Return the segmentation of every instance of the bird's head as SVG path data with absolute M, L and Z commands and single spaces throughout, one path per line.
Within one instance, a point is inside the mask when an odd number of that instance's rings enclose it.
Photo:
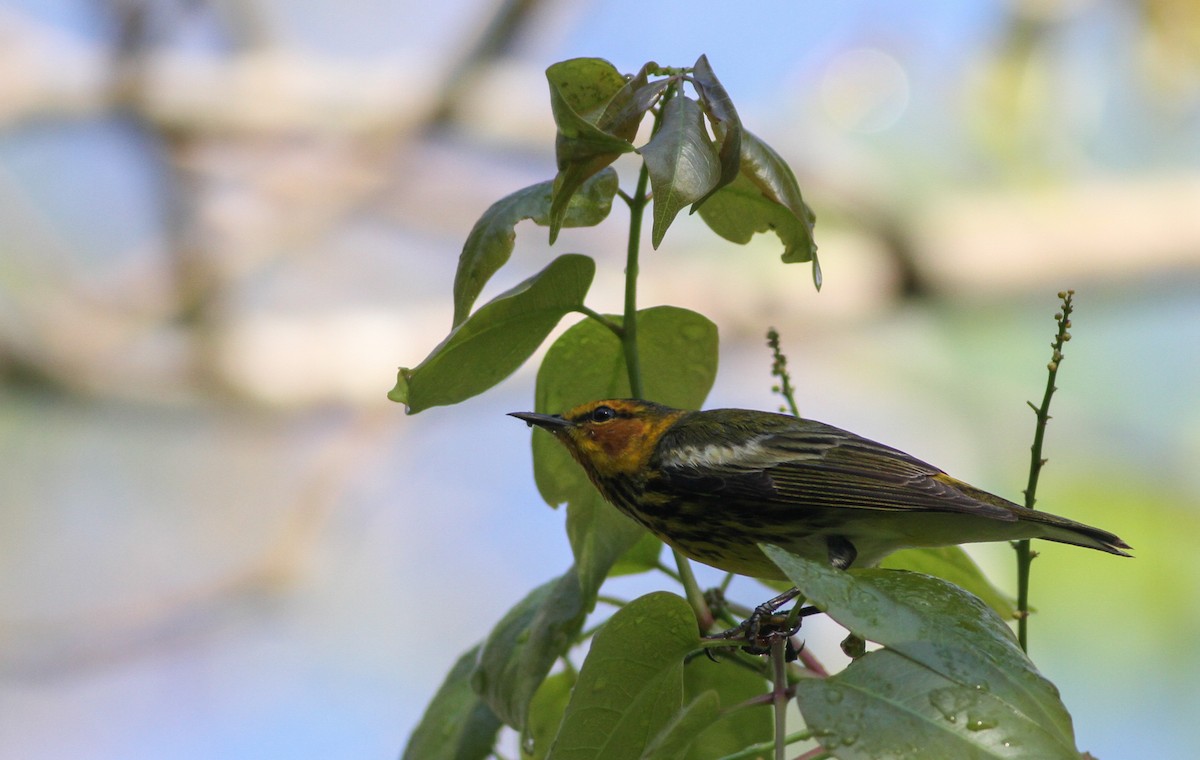
M 510 413 L 515 417 L 549 432 L 564 444 L 577 461 L 592 473 L 602 478 L 635 475 L 643 470 L 664 431 L 688 412 L 645 401 L 628 399 L 609 399 L 585 403 L 557 416 L 527 412 Z

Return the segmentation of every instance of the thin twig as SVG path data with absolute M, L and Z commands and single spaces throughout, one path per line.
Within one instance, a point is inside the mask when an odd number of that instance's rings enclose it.
M 780 411 L 788 411 L 797 418 L 801 417 L 794 396 L 794 387 L 791 382 L 790 374 L 787 369 L 787 359 L 780 346 L 780 337 L 778 331 L 773 327 L 767 331 L 767 345 L 772 349 L 773 359 L 771 374 L 780 380 L 779 384 L 773 387 L 772 391 L 778 393 L 783 396 L 787 403 L 787 407 L 780 407 Z
M 1056 389 L 1055 383 L 1058 369 L 1064 357 L 1062 352 L 1065 342 L 1070 341 L 1071 314 L 1073 310 L 1073 289 L 1057 293 L 1063 308 L 1054 316 L 1058 326 L 1055 338 L 1051 345 L 1053 350 L 1051 361 L 1047 365 L 1048 377 L 1041 405 L 1037 406 L 1028 401 L 1036 416 L 1035 435 L 1031 450 L 1031 459 L 1028 482 L 1025 491 L 1025 507 L 1034 510 L 1036 502 L 1036 490 L 1041 470 L 1046 461 L 1042 454 L 1045 431 L 1050 417 L 1049 410 L 1052 397 Z M 1028 634 L 1030 565 L 1037 552 L 1032 552 L 1029 538 L 1013 542 L 1017 555 L 1017 602 L 1018 640 L 1023 651 L 1028 651 Z

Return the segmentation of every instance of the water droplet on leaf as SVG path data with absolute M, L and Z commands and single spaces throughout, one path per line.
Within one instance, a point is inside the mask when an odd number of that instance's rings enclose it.
M 973 715 L 969 715 L 965 726 L 970 731 L 979 731 L 994 728 L 997 724 L 996 720 L 989 718 L 985 718 Z

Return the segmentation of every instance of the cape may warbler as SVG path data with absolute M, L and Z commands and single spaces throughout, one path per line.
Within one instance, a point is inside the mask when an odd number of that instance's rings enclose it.
M 896 549 L 1039 537 L 1125 556 L 1130 547 L 1114 534 L 1044 512 L 1031 510 L 969 485 L 905 453 L 820 422 L 773 413 L 735 409 L 686 411 L 638 400 L 602 400 L 583 404 L 561 415 L 512 413 L 518 418 L 549 431 L 565 445 L 606 499 L 682 554 L 722 570 L 755 577 L 782 578 L 780 571 L 756 548 L 759 542 L 774 543 L 804 557 L 829 561 L 836 567 L 872 566 Z

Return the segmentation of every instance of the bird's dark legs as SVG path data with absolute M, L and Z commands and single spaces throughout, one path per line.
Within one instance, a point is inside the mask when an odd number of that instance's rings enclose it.
M 798 654 L 791 645 L 790 639 L 799 629 L 803 618 L 821 612 L 813 606 L 794 609 L 788 614 L 777 614 L 778 609 L 800 595 L 800 588 L 794 587 L 757 606 L 750 616 L 740 625 L 713 636 L 714 639 L 743 639 L 748 643 L 742 649 L 753 654 L 765 654 L 769 652 L 771 642 L 775 637 L 786 636 L 789 640 L 788 661 L 794 660 Z M 857 556 L 857 550 L 849 540 L 842 536 L 829 536 L 826 540 L 829 561 L 831 566 L 840 570 L 848 569 Z

